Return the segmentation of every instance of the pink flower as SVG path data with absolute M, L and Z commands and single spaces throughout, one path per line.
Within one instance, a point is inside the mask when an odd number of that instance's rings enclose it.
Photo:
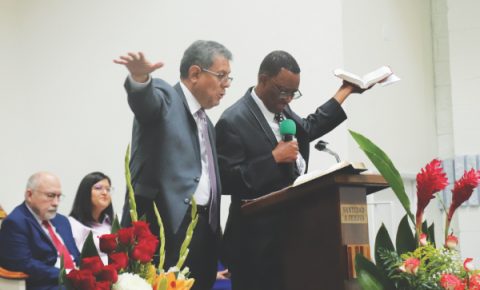
M 427 235 L 425 233 L 421 233 L 423 234 L 420 234 L 419 241 L 421 246 L 426 246 L 428 242 L 427 241 Z
M 473 190 L 477 187 L 479 183 L 480 173 L 472 169 L 470 171 L 466 171 L 460 180 L 456 181 L 452 190 L 452 200 L 447 217 L 448 221 L 451 221 L 453 215 L 456 209 L 464 202 L 469 199 L 472 194 Z
M 414 274 L 414 276 L 417 272 L 420 265 L 420 260 L 412 257 L 407 259 L 406 259 L 404 263 L 400 266 L 400 270 L 407 273 Z
M 461 279 L 456 276 L 452 274 L 443 274 L 440 280 L 440 283 L 443 288 L 447 290 L 464 290 L 465 286 L 465 284 Z
M 458 238 L 452 234 L 451 234 L 447 236 L 445 243 L 445 247 L 447 247 L 449 249 L 454 249 L 458 244 Z
M 424 210 L 430 201 L 430 200 L 434 198 L 434 194 L 439 191 L 443 190 L 448 184 L 448 180 L 439 160 L 438 159 L 434 159 L 423 169 L 418 173 L 416 178 L 417 182 L 417 200 L 418 198 L 417 207 L 416 218 L 417 232 L 420 233 Z
M 477 274 L 473 274 L 470 278 L 469 283 L 470 290 L 480 290 L 480 273 L 475 273 Z
M 466 258 L 463 265 L 465 270 L 468 272 L 469 272 L 473 271 L 475 267 L 474 266 L 473 259 L 471 258 Z

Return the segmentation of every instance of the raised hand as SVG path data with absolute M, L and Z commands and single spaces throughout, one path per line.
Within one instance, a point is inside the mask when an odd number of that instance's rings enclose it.
M 160 62 L 153 63 L 147 60 L 142 52 L 135 53 L 130 52 L 126 55 L 121 56 L 117 59 L 113 59 L 114 63 L 126 66 L 134 80 L 142 83 L 147 81 L 150 73 L 162 67 L 163 67 L 164 63 Z

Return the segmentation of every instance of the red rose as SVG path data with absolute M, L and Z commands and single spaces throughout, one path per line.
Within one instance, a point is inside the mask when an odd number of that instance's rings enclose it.
M 111 265 L 107 265 L 102 268 L 96 276 L 99 281 L 108 281 L 112 283 L 112 284 L 118 281 L 118 274 L 116 269 L 115 266 Z
M 123 228 L 119 230 L 118 231 L 117 233 L 119 242 L 124 245 L 129 245 L 133 243 L 134 239 L 134 228 L 132 227 L 128 227 L 130 228 Z
M 109 253 L 113 252 L 116 248 L 117 244 L 116 237 L 117 237 L 116 234 L 105 234 L 101 236 L 100 237 L 100 250 L 103 252 L 108 254 Z
M 123 252 L 118 252 L 120 253 L 111 253 L 109 256 L 109 264 L 115 267 L 117 271 L 121 269 L 123 269 L 127 268 L 128 264 L 128 258 L 127 254 Z
M 93 256 L 91 257 L 86 257 L 81 260 L 81 264 L 80 269 L 85 270 L 89 270 L 95 275 L 100 271 L 103 266 L 104 266 L 102 261 L 99 256 Z
M 153 256 L 157 249 L 158 244 L 158 240 L 155 236 L 151 235 L 149 236 L 144 238 L 138 242 L 137 246 L 140 245 L 146 252 L 150 253 L 151 256 Z
M 96 287 L 95 290 L 110 290 L 111 288 L 111 284 L 113 284 L 109 281 L 97 281 L 95 287 Z
M 138 243 L 134 248 L 132 252 L 132 257 L 133 259 L 141 262 L 142 263 L 146 263 L 150 262 L 153 256 L 153 254 L 150 249 L 147 243 Z
M 75 269 L 71 271 L 66 275 L 67 278 L 71 283 L 74 288 L 80 290 L 88 290 L 95 289 L 95 278 L 90 270 L 77 270 Z
M 133 222 L 134 233 L 137 238 L 137 239 L 141 239 L 147 236 L 153 235 L 152 234 L 149 228 L 149 224 L 144 221 L 136 221 L 138 222 Z

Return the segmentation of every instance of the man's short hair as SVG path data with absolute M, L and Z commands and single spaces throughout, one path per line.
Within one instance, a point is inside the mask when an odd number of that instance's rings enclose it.
M 264 58 L 260 66 L 258 75 L 276 76 L 280 71 L 283 68 L 293 73 L 298 74 L 300 73 L 300 68 L 294 57 L 287 52 L 279 50 L 270 53 Z
M 232 54 L 226 47 L 219 43 L 214 41 L 197 40 L 188 47 L 185 51 L 183 57 L 181 61 L 180 70 L 180 77 L 183 79 L 187 78 L 189 69 L 193 65 L 197 65 L 202 68 L 206 68 L 207 69 L 211 67 L 216 57 L 221 56 L 228 60 L 232 60 Z

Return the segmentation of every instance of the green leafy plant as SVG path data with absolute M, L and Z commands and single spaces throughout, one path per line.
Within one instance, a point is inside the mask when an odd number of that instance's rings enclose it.
M 410 208 L 410 201 L 408 197 L 400 174 L 386 153 L 371 141 L 357 132 L 350 131 L 353 138 L 388 183 L 403 207 L 406 213 L 399 224 L 396 235 L 395 247 L 386 228 L 383 223 L 376 236 L 374 250 L 376 265 L 361 255 L 357 255 L 355 260 L 358 282 L 363 289 L 380 289 L 384 290 L 397 289 L 405 290 L 410 289 L 452 289 L 456 290 L 473 289 L 480 289 L 480 273 L 466 266 L 467 260 L 462 264 L 459 254 L 455 249 L 457 239 L 453 234 L 447 235 L 451 219 L 456 208 L 470 197 L 473 189 L 479 185 L 480 173 L 472 169 L 465 173 L 463 177 L 455 183 L 451 205 L 446 218 L 445 245 L 437 250 L 434 237 L 434 225 L 422 220 L 425 208 L 438 191 L 443 190 L 449 183 L 438 159 L 434 159 L 421 170 L 417 177 L 417 209 L 415 217 Z

